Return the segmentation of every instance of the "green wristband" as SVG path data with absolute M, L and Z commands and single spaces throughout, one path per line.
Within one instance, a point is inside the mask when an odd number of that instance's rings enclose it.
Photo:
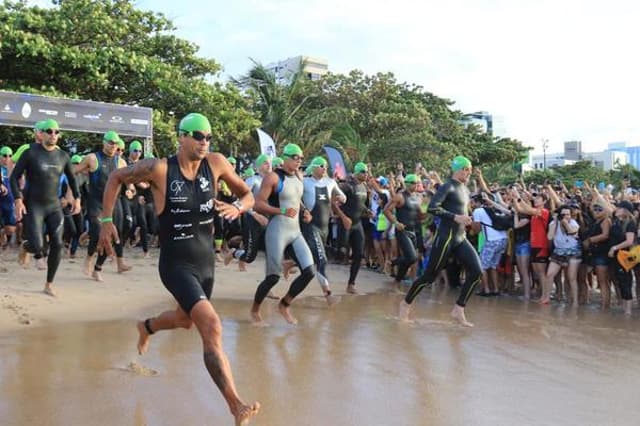
M 288 208 L 282 207 L 281 207 L 280 211 L 282 215 L 286 215 L 287 209 Z
M 113 218 L 111 217 L 103 217 L 98 220 L 102 223 L 109 223 L 113 222 Z

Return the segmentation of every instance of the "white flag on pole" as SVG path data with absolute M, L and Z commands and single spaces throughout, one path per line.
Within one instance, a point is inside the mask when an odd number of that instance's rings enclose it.
M 258 134 L 261 151 L 262 154 L 265 154 L 273 158 L 276 156 L 276 147 L 274 142 L 272 138 L 265 132 L 261 129 L 257 129 L 257 134 Z

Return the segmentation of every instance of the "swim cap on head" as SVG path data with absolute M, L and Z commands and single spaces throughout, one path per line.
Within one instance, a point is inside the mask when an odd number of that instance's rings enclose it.
M 292 143 L 286 144 L 283 150 L 283 154 L 287 156 L 292 156 L 296 155 L 301 156 L 303 155 L 303 152 L 299 145 Z
M 108 142 L 112 141 L 117 143 L 121 142 L 121 138 L 119 136 L 115 131 L 111 130 L 107 132 L 106 132 L 103 137 L 103 142 Z
M 322 167 L 326 168 L 327 166 L 327 162 L 323 157 L 319 156 L 313 158 L 310 164 L 311 169 L 315 169 L 317 167 Z
M 262 154 L 258 156 L 255 161 L 255 166 L 259 168 L 260 167 L 267 161 L 271 159 L 270 158 L 269 156 L 265 154 Z
M 404 178 L 404 182 L 407 184 L 414 184 L 419 182 L 419 179 L 417 175 L 415 174 L 409 174 Z
M 249 167 L 243 172 L 243 176 L 247 178 L 255 175 L 255 171 L 252 167 Z
M 282 165 L 284 161 L 283 160 L 281 157 L 274 157 L 272 161 L 272 167 L 276 168 Z
M 457 156 L 452 160 L 451 167 L 452 171 L 456 172 L 465 168 L 469 168 L 473 166 L 472 165 L 471 161 L 467 158 L 463 156 Z
M 237 161 L 236 160 L 233 156 L 229 156 L 228 158 L 227 156 L 227 160 L 232 164 L 235 165 Z
M 117 143 L 118 148 L 122 150 L 126 149 L 125 148 L 125 142 L 123 140 L 119 140 Z
M 71 157 L 71 163 L 74 164 L 79 164 L 82 160 L 82 156 L 78 154 L 76 154 Z
M 11 148 L 7 146 L 2 146 L 4 147 L 0 148 L 0 155 L 4 156 L 6 155 L 10 156 L 13 155 L 13 152 Z
M 360 173 L 364 173 L 368 172 L 368 168 L 366 164 L 363 162 L 359 162 L 355 164 L 354 169 L 354 173 L 356 174 Z
M 385 186 L 389 184 L 389 182 L 387 178 L 383 176 L 379 176 L 377 179 L 378 183 L 383 186 Z
M 36 129 L 42 131 L 49 129 L 59 129 L 59 126 L 56 120 L 52 119 L 48 119 L 46 120 L 40 121 L 36 123 Z
M 131 152 L 135 150 L 142 151 L 142 146 L 141 142 L 137 140 L 132 140 L 129 146 L 129 152 Z
M 204 115 L 197 113 L 190 113 L 183 118 L 180 122 L 178 128 L 179 131 L 191 132 L 192 131 L 211 132 L 211 126 L 209 121 Z

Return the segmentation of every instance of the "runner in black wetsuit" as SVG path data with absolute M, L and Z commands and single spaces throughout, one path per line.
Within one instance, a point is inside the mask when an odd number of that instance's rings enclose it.
M 236 391 L 228 360 L 222 348 L 222 324 L 210 301 L 214 278 L 214 256 L 212 241 L 214 208 L 222 216 L 234 218 L 253 206 L 253 196 L 225 158 L 218 153 L 209 153 L 209 142 L 211 138 L 211 128 L 208 120 L 200 114 L 191 113 L 182 119 L 178 127 L 179 150 L 177 155 L 168 159 L 143 159 L 131 167 L 119 169 L 111 174 L 104 193 L 100 242 L 100 249 L 112 251 L 111 243 L 118 240 L 118 233 L 111 220 L 120 185 L 141 182 L 150 182 L 160 223 L 159 231 L 161 242 L 159 268 L 161 280 L 179 304 L 178 308 L 138 323 L 137 327 L 139 332 L 138 349 L 141 354 L 148 349 L 150 335 L 161 330 L 188 328 L 195 324 L 203 342 L 205 367 L 226 400 L 237 424 L 243 424 L 257 413 L 260 404 L 245 405 L 240 399 Z M 240 200 L 234 205 L 223 203 L 215 200 L 215 190 L 218 179 L 224 179 Z
M 68 232 L 69 238 L 69 257 L 74 259 L 79 243 L 80 236 L 85 232 L 85 224 L 83 211 L 81 208 L 81 211 L 75 214 L 70 214 L 70 217 L 65 216 L 65 232 Z M 81 197 L 81 201 L 87 202 L 85 198 L 88 194 L 88 176 L 83 173 L 79 174 L 76 174 L 76 180 Z M 72 166 L 79 164 L 82 160 L 82 156 L 76 154 L 71 157 Z M 83 210 L 87 205 L 82 205 Z
M 337 300 L 331 293 L 329 282 L 326 271 L 327 259 L 324 245 L 327 240 L 329 229 L 329 222 L 334 198 L 340 205 L 346 201 L 346 196 L 333 179 L 326 176 L 327 161 L 322 157 L 315 157 L 309 165 L 311 176 L 303 178 L 304 191 L 303 196 L 303 203 L 310 212 L 312 217 L 311 223 L 300 222 L 302 232 L 313 255 L 317 270 L 316 276 L 329 305 L 334 304 Z
M 473 326 L 465 317 L 464 308 L 475 287 L 480 280 L 481 272 L 480 260 L 476 251 L 466 238 L 465 227 L 471 225 L 472 220 L 468 213 L 469 193 L 466 185 L 472 172 L 471 162 L 465 157 L 459 156 L 453 159 L 451 167 L 453 172 L 452 177 L 441 186 L 433 197 L 429 205 L 428 212 L 440 218 L 440 223 L 437 229 L 432 250 L 430 254 L 428 266 L 422 276 L 415 280 L 405 298 L 401 303 L 399 316 L 401 320 L 408 321 L 411 305 L 415 298 L 424 287 L 434 281 L 440 271 L 446 266 L 448 258 L 452 255 L 463 264 L 466 271 L 466 279 L 451 315 L 464 326 Z
M 64 217 L 58 194 L 60 178 L 63 172 L 66 176 L 74 198 L 72 213 L 80 212 L 80 201 L 78 188 L 73 171 L 69 155 L 57 147 L 57 143 L 59 135 L 59 125 L 54 119 L 38 122 L 36 130 L 42 139 L 42 144 L 34 143 L 23 153 L 12 171 L 10 178 L 12 193 L 15 199 L 15 211 L 17 221 L 21 220 L 24 214 L 24 228 L 25 240 L 24 247 L 29 253 L 34 253 L 36 258 L 43 257 L 44 253 L 43 227 L 49 238 L 49 252 L 47 260 L 47 275 L 44 292 L 49 295 L 56 296 L 52 286 L 55 275 L 60 262 L 63 245 L 62 238 Z M 23 194 L 19 187 L 19 179 L 25 172 L 27 177 L 27 183 Z
M 396 239 L 400 256 L 391 263 L 398 266 L 397 272 L 395 276 L 395 285 L 397 290 L 401 290 L 401 284 L 409 268 L 417 261 L 418 257 L 416 251 L 420 234 L 421 198 L 416 192 L 417 184 L 420 180 L 416 174 L 408 174 L 404 180 L 406 189 L 396 194 L 392 200 L 384 207 L 384 214 L 396 228 Z M 392 215 L 395 209 L 395 217 Z
M 225 255 L 224 262 L 226 266 L 233 258 L 239 259 L 239 268 L 242 272 L 246 270 L 246 264 L 251 263 L 255 260 L 259 247 L 264 243 L 263 239 L 265 230 L 268 223 L 268 218 L 252 209 L 242 216 L 243 245 L 242 249 L 229 249 Z M 272 172 L 271 163 L 271 157 L 265 154 L 262 154 L 255 159 L 255 165 L 258 173 L 245 180 L 255 198 L 259 192 L 264 177 Z
M 341 209 L 335 209 L 341 220 L 343 226 L 338 229 L 340 234 L 339 239 L 343 256 L 348 256 L 348 247 L 351 246 L 351 262 L 350 273 L 347 286 L 347 293 L 352 294 L 357 294 L 355 281 L 358 273 L 363 255 L 365 238 L 362 223 L 362 219 L 368 212 L 366 202 L 368 197 L 366 183 L 368 176 L 368 168 L 364 162 L 358 162 L 354 168 L 354 174 L 348 178 L 346 182 L 342 183 L 340 187 L 343 192 L 346 196 L 346 202 L 342 205 Z
M 89 196 L 87 202 L 90 240 L 84 266 L 84 272 L 99 282 L 103 281 L 101 273 L 103 265 L 107 255 L 99 255 L 92 270 L 92 265 L 96 251 L 100 229 L 99 218 L 102 212 L 102 201 L 105 185 L 110 174 L 117 169 L 126 167 L 126 163 L 116 152 L 118 145 L 121 140 L 118 134 L 114 131 L 109 131 L 103 135 L 103 145 L 102 150 L 85 156 L 82 161 L 75 169 L 75 173 L 89 172 Z M 115 248 L 118 274 L 132 269 L 126 265 L 123 258 L 123 245 L 120 241 Z M 120 233 L 122 233 L 123 215 L 121 202 L 116 204 L 116 209 L 113 220 Z

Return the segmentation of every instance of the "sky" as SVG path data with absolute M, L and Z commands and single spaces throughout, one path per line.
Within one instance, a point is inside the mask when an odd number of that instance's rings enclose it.
M 640 58 L 638 54 L 640 2 L 621 0 L 595 1 L 587 0 L 519 1 L 497 0 L 395 1 L 361 0 L 181 0 L 137 0 L 136 5 L 140 8 L 162 13 L 172 20 L 177 28 L 176 35 L 200 45 L 199 55 L 216 59 L 224 68 L 221 78 L 242 75 L 252 66 L 250 57 L 264 64 L 300 55 L 307 55 L 327 59 L 330 72 L 345 73 L 358 68 L 366 73 L 393 72 L 398 80 L 421 85 L 428 91 L 455 102 L 454 108 L 464 112 L 487 111 L 494 115 L 505 135 L 534 148 L 534 153 L 542 153 L 542 140 L 549 140 L 548 153 L 562 151 L 563 141 L 582 140 L 584 151 L 600 151 L 610 142 L 626 141 L 628 146 L 640 145 L 640 125 L 635 109 L 640 99 Z

